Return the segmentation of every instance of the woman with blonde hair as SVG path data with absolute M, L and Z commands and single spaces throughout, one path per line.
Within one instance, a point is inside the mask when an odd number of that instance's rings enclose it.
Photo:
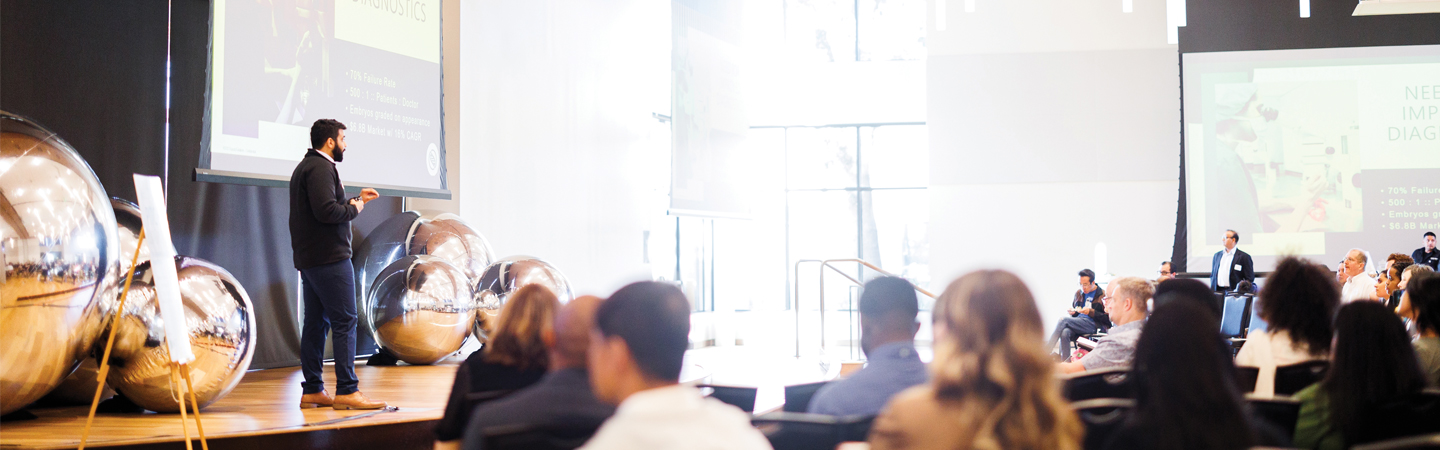
M 490 333 L 489 342 L 470 355 L 458 370 L 444 415 L 436 427 L 437 448 L 456 447 L 465 430 L 471 411 L 467 406 L 467 394 L 490 392 L 500 394 L 521 389 L 539 381 L 548 370 L 548 348 L 541 337 L 552 332 L 553 320 L 560 306 L 557 296 L 547 288 L 539 285 L 527 285 L 512 294 L 502 309 L 494 330 Z
M 1043 326 L 1032 294 L 1019 278 L 1004 270 L 973 271 L 950 284 L 937 302 L 933 311 L 934 359 L 930 366 L 931 382 L 899 393 L 876 420 L 870 439 L 873 449 L 1042 449 L 1079 450 L 1084 427 L 1062 397 L 1053 361 L 1043 347 Z

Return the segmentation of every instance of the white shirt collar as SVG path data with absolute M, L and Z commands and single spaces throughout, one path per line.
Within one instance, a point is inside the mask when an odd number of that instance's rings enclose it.
M 335 163 L 334 159 L 329 155 L 324 152 L 319 150 L 320 149 L 313 149 L 314 151 L 324 157 L 332 163 L 332 164 Z

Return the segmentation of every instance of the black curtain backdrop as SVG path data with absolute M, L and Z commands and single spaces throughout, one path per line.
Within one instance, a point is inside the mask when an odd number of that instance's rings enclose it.
M 1179 53 L 1384 46 L 1440 44 L 1440 14 L 1420 14 L 1352 17 L 1356 4 L 1355 0 L 1311 0 L 1311 18 L 1300 18 L 1298 1 L 1219 0 L 1191 0 L 1186 3 L 1187 26 L 1179 28 Z M 1182 110 L 1182 129 L 1179 206 L 1172 260 L 1176 271 L 1187 271 L 1187 217 Z M 1195 269 L 1208 272 L 1208 267 Z
M 69 141 L 92 166 L 110 196 L 135 200 L 131 173 L 166 174 L 173 242 L 180 254 L 203 258 L 227 268 L 246 289 L 254 305 L 258 333 L 252 369 L 299 365 L 298 273 L 292 266 L 288 227 L 288 193 L 286 189 L 193 182 L 192 175 L 199 158 L 208 83 L 210 1 L 204 0 L 138 1 L 90 0 L 84 1 L 0 0 L 0 108 L 33 118 Z M 371 203 L 354 223 L 357 248 L 368 230 L 400 210 L 400 198 L 383 198 Z M 165 129 L 167 26 L 172 64 L 169 136 Z M 374 343 L 360 332 L 358 354 L 373 353 Z M 308 143 L 296 143 L 296 152 L 303 152 Z M 168 161 L 164 149 L 167 136 L 170 144 Z

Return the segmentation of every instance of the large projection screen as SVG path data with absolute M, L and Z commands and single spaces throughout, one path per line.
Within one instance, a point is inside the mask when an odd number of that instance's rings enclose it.
M 448 199 L 442 119 L 441 0 L 342 0 L 294 1 L 214 0 L 212 6 L 210 80 L 205 134 L 195 180 L 269 186 L 287 186 L 292 171 L 309 147 L 309 127 L 319 118 L 337 119 L 346 125 L 347 150 L 338 168 L 348 188 L 372 187 L 384 194 Z
M 1421 245 L 1423 232 L 1440 230 L 1440 84 L 1440 46 L 1401 46 L 1229 52 L 1187 53 L 1182 56 L 1187 196 L 1187 266 L 1207 271 L 1226 228 L 1241 233 L 1240 247 L 1255 257 L 1257 271 L 1271 270 L 1280 256 L 1304 256 L 1333 268 L 1351 248 L 1362 248 L 1381 261 L 1392 251 L 1407 254 Z

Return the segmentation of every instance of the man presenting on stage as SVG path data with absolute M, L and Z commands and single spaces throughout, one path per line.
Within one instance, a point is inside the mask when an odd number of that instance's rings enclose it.
M 319 119 L 313 125 L 311 131 L 312 146 L 294 170 L 290 183 L 290 214 L 289 223 L 295 267 L 301 272 L 304 312 L 301 342 L 302 387 L 301 408 L 331 406 L 335 409 L 378 409 L 386 406 L 385 402 L 371 400 L 358 391 L 358 379 L 354 371 L 355 341 L 357 318 L 351 243 L 350 221 L 363 210 L 364 204 L 379 197 L 374 189 L 363 189 L 361 195 L 347 200 L 335 164 L 342 161 L 345 150 L 345 126 L 334 119 Z M 337 395 L 333 398 L 325 391 L 322 376 L 324 342 L 327 327 L 332 329 L 333 352 Z
M 1210 280 L 1211 288 L 1217 292 L 1227 292 L 1232 291 L 1239 286 L 1241 281 L 1249 281 L 1253 286 L 1254 280 L 1253 260 L 1249 255 L 1237 248 L 1239 234 L 1233 230 L 1226 230 L 1223 238 L 1224 250 L 1218 252 L 1213 256 Z

